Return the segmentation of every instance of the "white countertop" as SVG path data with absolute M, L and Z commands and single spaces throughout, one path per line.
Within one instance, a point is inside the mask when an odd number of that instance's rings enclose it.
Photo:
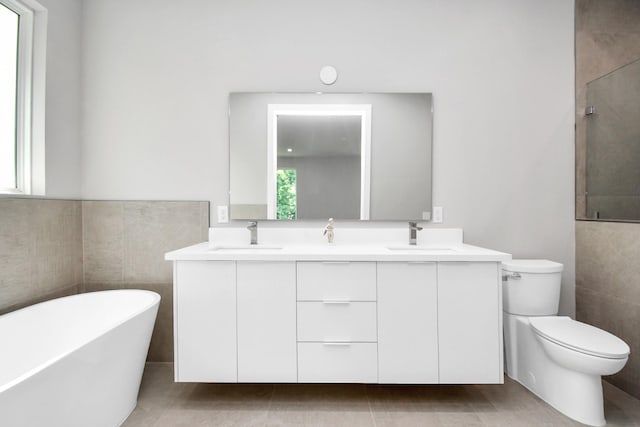
M 414 246 L 399 244 L 342 244 L 306 245 L 302 244 L 260 245 L 255 248 L 251 248 L 246 245 L 223 245 L 219 247 L 211 246 L 207 241 L 198 244 L 166 253 L 164 259 L 174 261 L 201 260 L 213 260 L 222 261 L 226 260 L 265 261 L 457 261 L 461 262 L 478 261 L 487 261 L 499 262 L 513 259 L 510 254 L 505 253 L 466 244 L 461 244 L 447 248 L 442 247 Z

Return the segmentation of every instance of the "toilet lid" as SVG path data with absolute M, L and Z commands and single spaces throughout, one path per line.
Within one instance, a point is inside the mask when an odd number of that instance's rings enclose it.
M 511 260 L 502 262 L 502 267 L 504 270 L 522 273 L 557 273 L 563 271 L 563 264 L 543 259 L 513 259 Z
M 587 354 L 600 357 L 618 359 L 627 357 L 630 352 L 629 346 L 619 338 L 614 335 L 593 326 L 574 320 L 569 317 L 559 316 L 549 316 L 547 317 L 538 317 L 530 318 L 530 323 L 536 333 L 545 338 L 562 346 Z

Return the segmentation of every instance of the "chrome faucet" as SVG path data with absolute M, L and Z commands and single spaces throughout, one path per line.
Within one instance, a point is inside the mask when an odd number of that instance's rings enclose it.
M 257 221 L 249 221 L 247 228 L 250 232 L 250 244 L 253 245 L 257 245 L 257 241 L 258 223 Z
M 411 221 L 409 223 L 409 244 L 412 245 L 416 245 L 417 243 L 417 231 L 419 231 L 423 229 L 424 228 L 417 226 L 417 222 Z

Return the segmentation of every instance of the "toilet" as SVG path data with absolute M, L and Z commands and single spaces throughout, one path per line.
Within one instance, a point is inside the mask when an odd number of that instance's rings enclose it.
M 513 260 L 502 263 L 503 305 L 506 373 L 556 409 L 572 419 L 588 425 L 605 426 L 601 376 L 615 374 L 625 366 L 630 352 L 629 346 L 619 338 L 605 331 L 564 316 L 557 316 L 560 292 L 562 264 L 546 260 Z

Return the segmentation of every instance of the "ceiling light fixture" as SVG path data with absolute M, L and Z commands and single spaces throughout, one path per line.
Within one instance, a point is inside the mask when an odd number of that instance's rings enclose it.
M 332 66 L 326 66 L 322 67 L 320 71 L 320 81 L 326 85 L 330 85 L 334 84 L 337 79 L 338 75 L 336 68 Z

